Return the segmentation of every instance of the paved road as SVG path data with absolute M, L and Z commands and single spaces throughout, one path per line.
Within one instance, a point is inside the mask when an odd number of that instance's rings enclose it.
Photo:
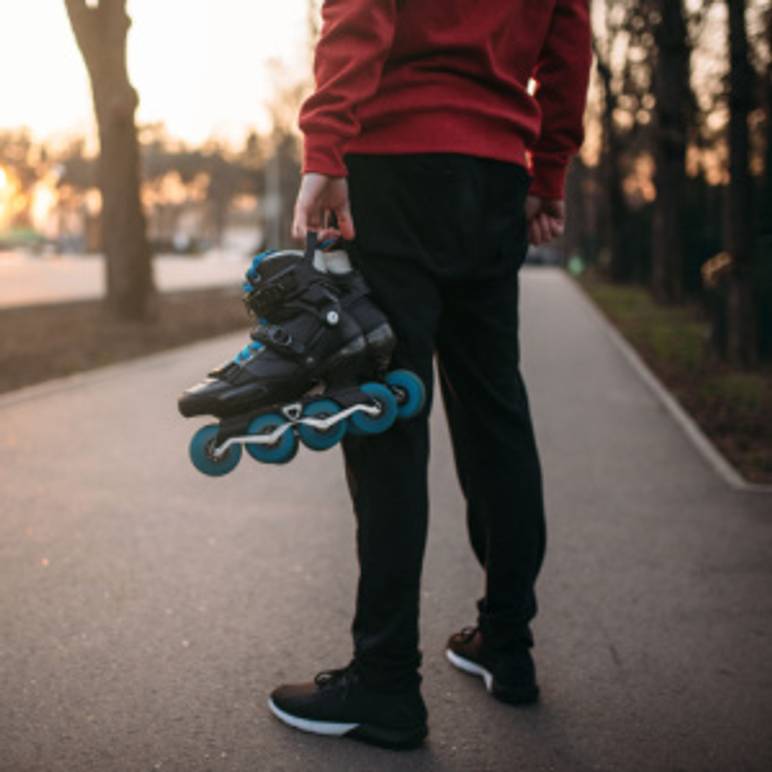
M 104 295 L 104 267 L 102 259 L 96 256 L 58 256 L 36 257 L 18 253 L 0 252 L 0 308 L 96 298 Z M 201 288 L 212 286 L 240 284 L 248 261 L 237 254 L 214 252 L 202 257 L 159 256 L 154 259 L 154 273 L 157 286 L 162 291 Z
M 431 739 L 422 751 L 400 755 L 345 742 L 300 735 L 274 721 L 262 705 L 273 684 L 347 662 L 355 570 L 353 528 L 337 452 L 301 455 L 286 469 L 243 464 L 230 478 L 214 481 L 198 476 L 185 460 L 185 445 L 193 427 L 174 415 L 175 393 L 242 343 L 239 335 L 4 398 L 0 403 L 0 765 L 3 771 L 222 770 L 772 770 L 772 510 L 769 497 L 733 493 L 715 478 L 609 341 L 598 318 L 562 274 L 545 269 L 527 273 L 524 283 L 524 354 L 545 467 L 551 529 L 549 554 L 540 585 L 542 612 L 535 630 L 544 701 L 538 709 L 514 710 L 488 699 L 477 682 L 449 669 L 441 653 L 446 634 L 470 621 L 482 579 L 465 542 L 463 511 L 440 415 L 434 415 L 431 477 L 433 513 L 425 578 L 423 629 L 425 693 L 431 713 Z

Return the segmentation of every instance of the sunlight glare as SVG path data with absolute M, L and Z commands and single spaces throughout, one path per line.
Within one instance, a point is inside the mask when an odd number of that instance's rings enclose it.
M 241 140 L 249 127 L 268 128 L 268 114 L 263 106 L 271 99 L 274 89 L 269 61 L 278 58 L 293 75 L 305 75 L 309 67 L 307 40 L 307 0 L 284 0 L 280 3 L 246 3 L 241 0 L 129 0 L 128 9 L 133 21 L 128 40 L 129 74 L 140 96 L 138 119 L 141 123 L 165 122 L 171 134 L 197 144 L 214 135 Z M 91 95 L 85 68 L 74 40 L 62 1 L 26 0 L 22 3 L 0 4 L 0 27 L 3 31 L 3 44 L 0 48 L 0 71 L 15 75 L 3 79 L 3 98 L 0 102 L 0 128 L 28 126 L 37 137 L 82 134 L 93 130 Z

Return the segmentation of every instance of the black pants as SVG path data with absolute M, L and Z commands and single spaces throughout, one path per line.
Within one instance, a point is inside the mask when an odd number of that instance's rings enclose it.
M 357 545 L 361 572 L 353 627 L 355 659 L 366 680 L 381 688 L 399 688 L 418 681 L 419 654 L 418 627 L 420 581 L 428 521 L 427 465 L 429 453 L 428 422 L 433 380 L 432 357 L 436 354 L 459 480 L 467 501 L 468 530 L 474 552 L 486 572 L 485 595 L 479 603 L 479 623 L 487 641 L 497 647 L 530 645 L 529 622 L 536 613 L 534 583 L 544 555 L 545 533 L 540 466 L 532 428 L 526 391 L 519 369 L 518 328 L 518 274 L 527 246 L 524 204 L 529 181 L 526 171 L 517 165 L 457 155 L 348 156 L 350 191 L 357 236 L 350 253 L 369 283 L 375 299 L 389 317 L 399 339 L 394 365 L 414 370 L 425 381 L 430 399 L 422 415 L 376 437 L 346 439 L 344 445 L 347 473 L 357 519 Z

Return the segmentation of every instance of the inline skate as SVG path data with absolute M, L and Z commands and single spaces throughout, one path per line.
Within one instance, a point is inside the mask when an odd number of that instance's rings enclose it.
M 325 450 L 337 444 L 347 432 L 360 435 L 376 434 L 388 430 L 397 418 L 408 419 L 420 413 L 426 399 L 422 381 L 406 370 L 387 371 L 396 339 L 386 319 L 369 298 L 364 278 L 352 269 L 343 250 L 326 253 L 318 249 L 315 236 L 310 235 L 305 253 L 297 250 L 262 253 L 251 262 L 243 289 L 245 306 L 256 321 L 249 343 L 230 361 L 212 371 L 205 380 L 185 391 L 177 403 L 182 416 L 213 415 L 221 421 L 201 428 L 190 441 L 190 458 L 198 470 L 213 477 L 229 473 L 240 461 L 243 447 L 253 459 L 268 463 L 286 463 L 294 457 L 301 442 L 312 450 Z

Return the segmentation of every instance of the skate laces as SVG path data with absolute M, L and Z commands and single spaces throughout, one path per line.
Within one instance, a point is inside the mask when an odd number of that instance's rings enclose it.
M 254 257 L 246 273 L 246 281 L 241 287 L 246 294 L 255 291 L 255 285 L 259 279 L 257 270 L 262 262 L 267 258 L 276 253 L 276 250 L 267 250 L 260 253 Z M 241 365 L 264 347 L 262 343 L 252 340 L 237 353 L 233 360 L 237 364 Z
M 264 260 L 272 255 L 276 254 L 277 250 L 267 250 L 260 253 L 254 257 L 245 275 L 247 281 L 241 286 L 244 292 L 249 293 L 255 290 L 255 285 L 259 279 L 259 277 L 257 269 Z

